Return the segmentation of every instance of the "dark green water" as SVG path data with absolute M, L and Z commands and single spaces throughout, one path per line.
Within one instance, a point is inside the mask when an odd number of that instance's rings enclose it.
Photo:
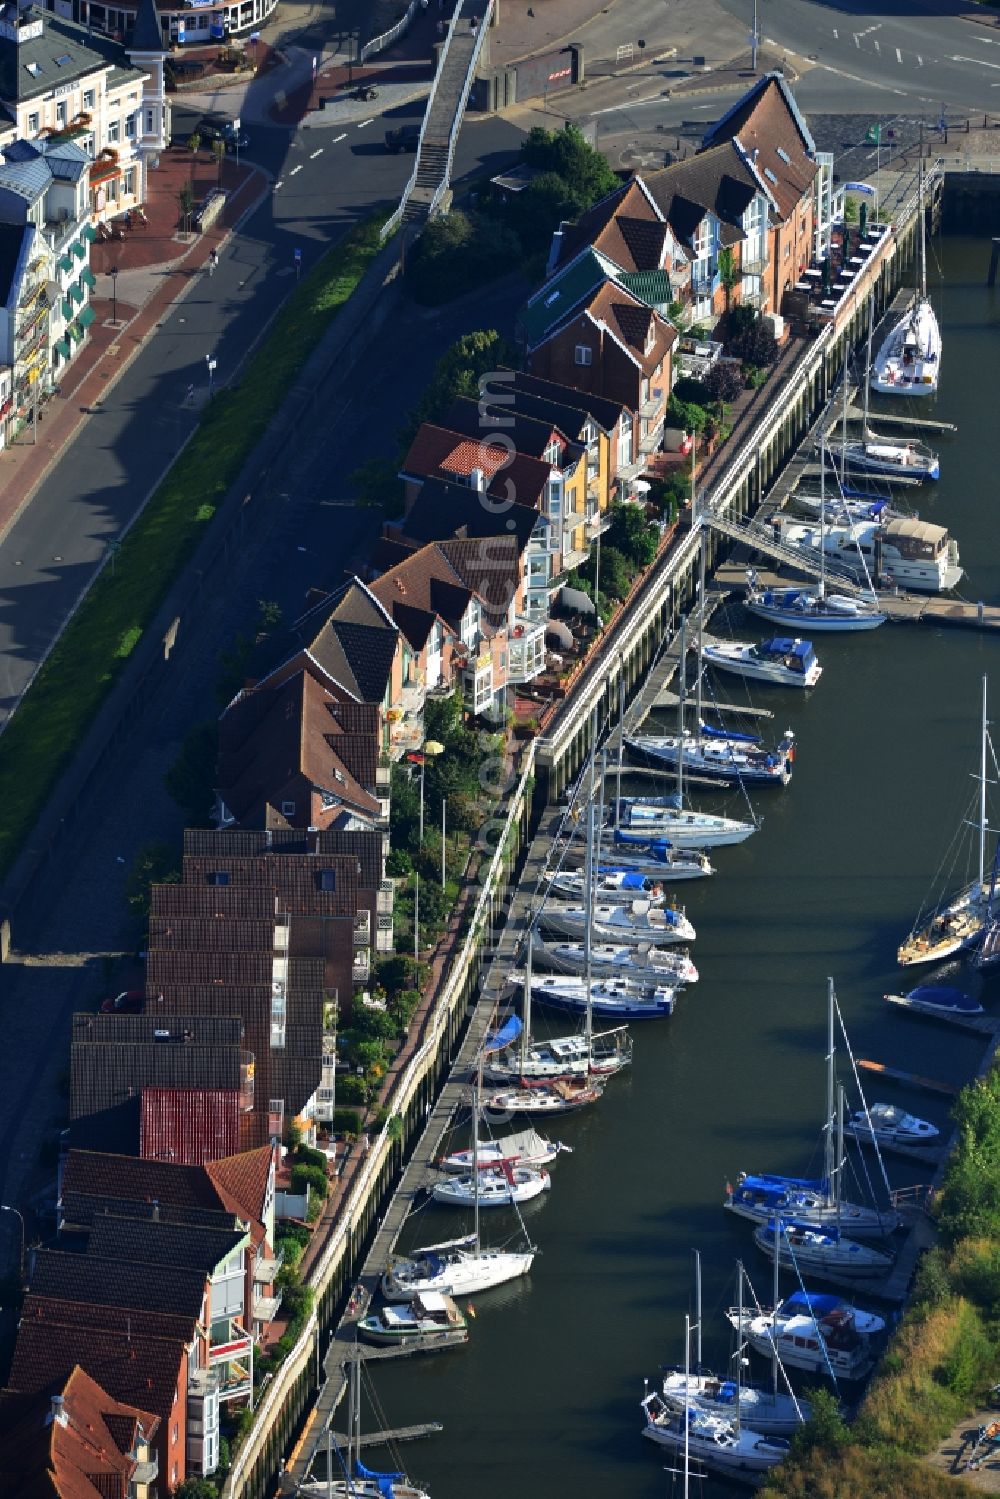
M 791 724 L 800 740 L 792 786 L 760 794 L 763 830 L 742 847 L 717 851 L 719 873 L 686 896 L 699 935 L 693 954 L 702 974 L 672 1019 L 636 1027 L 632 1073 L 611 1083 L 598 1110 L 558 1131 L 576 1150 L 555 1167 L 553 1189 L 527 1220 L 541 1251 L 528 1282 L 481 1296 L 469 1346 L 454 1353 L 377 1368 L 377 1389 L 391 1425 L 438 1418 L 444 1434 L 403 1450 L 408 1469 L 438 1499 L 535 1499 L 663 1496 L 672 1490 L 664 1453 L 640 1438 L 642 1379 L 682 1357 L 683 1319 L 689 1303 L 693 1246 L 703 1257 L 706 1358 L 724 1366 L 730 1346 L 722 1311 L 733 1298 L 735 1260 L 744 1257 L 762 1299 L 770 1295 L 770 1267 L 752 1244 L 750 1226 L 722 1211 L 724 1184 L 740 1170 L 817 1171 L 824 1100 L 825 985 L 832 974 L 855 1053 L 949 1080 L 967 1080 L 983 1052 L 979 1040 L 885 1011 L 882 993 L 910 985 L 894 967 L 895 946 L 933 885 L 934 875 L 974 792 L 981 675 L 993 674 L 992 702 L 1000 706 L 1000 642 L 971 632 L 888 625 L 874 635 L 819 637 L 824 678 L 806 702 L 790 692 L 755 690 L 755 701 L 775 708 L 777 730 Z M 918 410 L 960 424 L 958 436 L 940 440 L 943 480 L 918 499 L 921 516 L 947 524 L 961 545 L 965 597 L 1000 603 L 998 383 L 1000 368 L 1000 295 L 984 290 L 989 241 L 951 240 L 936 248 L 945 281 L 933 289 L 944 331 L 943 384 L 934 406 Z M 870 1083 L 868 1099 L 888 1098 L 943 1126 L 947 1099 Z M 461 1232 L 459 1220 L 436 1209 L 425 1211 L 404 1243 L 429 1242 Z M 928 1171 L 889 1160 L 894 1186 L 925 1180 Z M 1000 980 L 983 995 L 989 1009 L 1000 1008 Z M 730 677 L 721 696 L 738 701 L 740 686 Z M 486 1224 L 498 1242 L 509 1219 Z

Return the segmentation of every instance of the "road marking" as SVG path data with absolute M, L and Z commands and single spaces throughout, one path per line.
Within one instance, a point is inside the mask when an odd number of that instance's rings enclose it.
M 980 66 L 984 66 L 991 69 L 1000 71 L 1000 64 L 996 64 L 985 61 L 981 59 L 973 59 L 962 56 L 954 55 L 950 60 L 962 63 L 967 63 Z
M 335 136 L 333 143 L 337 143 L 341 141 L 346 138 L 346 132 L 339 134 L 336 138 Z
M 833 38 L 839 40 L 839 33 L 837 28 L 833 28 Z
M 871 87 L 871 80 L 850 73 L 827 64 L 818 64 L 823 70 L 847 79 L 853 82 Z M 900 97 L 906 98 L 911 96 L 907 90 L 890 87 L 886 85 L 877 85 L 884 91 Z
M 301 164 L 300 164 L 291 169 L 290 175 L 292 177 L 301 171 L 303 168 Z
M 973 39 L 985 44 L 994 45 L 1000 45 L 1000 41 L 976 35 Z
M 923 61 L 922 57 L 918 53 L 917 58 L 918 65 L 922 67 L 923 65 Z
M 873 45 L 876 51 L 876 52 L 880 54 L 880 44 L 877 39 L 873 39 Z
M 319 148 L 310 154 L 310 160 L 314 160 L 322 153 L 324 148 Z
M 369 125 L 374 122 L 374 116 L 368 119 L 358 123 L 358 127 L 357 128 L 361 129 L 365 128 Z
M 860 34 L 854 32 L 853 36 L 854 42 L 856 47 L 860 49 Z
M 274 185 L 274 191 L 279 190 L 284 184 L 283 179 L 279 179 Z
M 897 62 L 901 65 L 903 61 L 901 51 L 899 47 L 896 47 L 895 51 L 896 53 Z

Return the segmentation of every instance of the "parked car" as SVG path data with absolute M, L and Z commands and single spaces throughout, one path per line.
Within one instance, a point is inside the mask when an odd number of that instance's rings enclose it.
M 405 151 L 416 152 L 418 148 L 421 126 L 416 124 L 410 124 L 385 131 L 385 147 L 391 152 L 399 153 Z
M 240 118 L 231 119 L 221 114 L 213 113 L 203 116 L 189 136 L 196 134 L 200 137 L 202 147 L 209 149 L 216 140 L 223 141 L 226 152 L 232 154 L 238 149 L 243 150 L 249 145 L 248 138 L 241 128 Z
M 143 989 L 132 989 L 121 992 L 118 996 L 106 998 L 100 1006 L 101 1013 L 142 1013 L 145 1001 L 145 993 Z

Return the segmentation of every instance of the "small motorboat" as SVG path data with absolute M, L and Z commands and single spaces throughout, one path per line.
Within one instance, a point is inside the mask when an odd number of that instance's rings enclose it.
M 718 669 L 735 673 L 749 679 L 798 688 L 812 687 L 818 682 L 822 669 L 815 655 L 811 641 L 779 636 L 760 643 L 728 642 L 704 642 L 703 651 L 704 660 Z
M 656 1018 L 672 1014 L 676 1004 L 677 985 L 669 983 L 649 984 L 623 977 L 612 976 L 592 981 L 589 989 L 585 978 L 570 975 L 534 977 L 531 982 L 531 1001 L 585 1015 L 589 1005 L 592 1013 L 603 1018 L 614 1017 L 623 1020 Z M 512 976 L 518 978 L 523 984 L 523 976 Z
M 552 1167 L 562 1152 L 571 1152 L 571 1148 L 561 1142 L 551 1142 L 530 1128 L 524 1131 L 494 1140 L 479 1140 L 475 1152 L 471 1147 L 453 1152 L 438 1159 L 437 1164 L 442 1170 L 454 1174 L 463 1174 L 472 1171 L 477 1164 L 479 1168 L 502 1168 L 504 1164 L 544 1168 Z
M 428 1291 L 416 1294 L 408 1304 L 389 1304 L 357 1321 L 357 1332 L 361 1340 L 379 1346 L 399 1346 L 422 1337 L 444 1334 L 468 1334 L 466 1319 L 450 1295 Z
M 636 949 L 630 945 L 593 944 L 590 957 L 592 974 L 602 977 L 610 973 L 624 977 L 669 984 L 688 984 L 698 982 L 699 974 L 696 966 L 686 952 L 657 949 Z M 532 935 L 532 961 L 538 966 L 551 971 L 579 974 L 586 973 L 586 951 L 583 942 L 544 942 L 536 935 Z
M 504 1165 L 501 1169 L 490 1168 L 479 1170 L 478 1180 L 473 1176 L 451 1176 L 433 1186 L 431 1193 L 434 1201 L 444 1205 L 471 1209 L 478 1202 L 479 1209 L 508 1207 L 529 1202 L 551 1188 L 551 1178 L 546 1170 L 519 1166 Z
M 845 1124 L 845 1132 L 853 1136 L 859 1143 L 892 1146 L 920 1145 L 933 1142 L 939 1137 L 940 1130 L 929 1122 L 912 1115 L 895 1105 L 876 1101 L 866 1110 L 854 1112 Z
M 598 1080 L 587 1081 L 558 1079 L 544 1085 L 515 1087 L 498 1091 L 484 1098 L 483 1111 L 487 1117 L 504 1118 L 514 1115 L 541 1116 L 568 1114 L 599 1101 L 603 1094 L 604 1084 Z
M 893 1256 L 870 1246 L 843 1237 L 835 1225 L 824 1228 L 792 1220 L 778 1219 L 778 1264 L 783 1268 L 820 1277 L 839 1279 L 876 1279 L 886 1277 L 894 1262 Z M 771 1220 L 754 1230 L 754 1242 L 770 1260 L 774 1260 L 776 1239 L 775 1222 Z
M 594 881 L 594 897 L 612 905 L 630 905 L 637 900 L 646 900 L 652 906 L 664 904 L 666 897 L 661 883 L 653 876 L 623 868 L 608 867 L 596 874 Z M 583 900 L 586 895 L 585 875 L 581 872 L 558 871 L 547 876 L 551 893 L 572 900 Z
M 984 1014 L 983 1007 L 976 999 L 955 988 L 944 986 L 922 985 L 903 995 L 885 994 L 885 1001 L 902 1009 L 948 1021 L 961 1021 Z

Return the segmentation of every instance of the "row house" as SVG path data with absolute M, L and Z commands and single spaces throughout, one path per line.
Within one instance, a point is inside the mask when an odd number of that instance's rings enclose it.
M 277 673 L 238 694 L 220 718 L 217 807 L 217 821 L 221 827 L 326 829 L 376 826 L 387 821 L 389 805 L 387 773 L 380 776 L 381 724 L 376 704 L 343 701 L 308 660 L 291 674 Z
M 45 1499 L 155 1499 L 159 1463 L 154 1443 L 161 1424 L 159 1415 L 113 1396 L 76 1363 L 67 1377 L 58 1379 L 51 1392 L 22 1394 L 7 1390 L 0 1397 L 0 1493 Z
M 461 682 L 468 712 L 498 721 L 504 716 L 507 686 L 534 678 L 544 667 L 544 624 L 530 620 L 525 613 L 526 583 L 515 538 L 501 535 L 433 543 L 408 552 L 399 544 L 403 557 L 369 585 L 407 639 L 426 689 L 449 691 Z M 515 643 L 518 649 L 516 663 L 510 656 Z
M 89 210 L 98 219 L 112 216 L 144 201 L 148 168 L 169 141 L 169 122 L 163 68 L 165 49 L 154 50 L 159 31 L 153 0 L 142 0 L 137 18 L 134 49 L 95 33 L 69 19 L 34 6 L 10 0 L 0 11 L 0 102 L 12 124 L 12 137 L 31 142 L 77 142 L 91 162 L 88 178 Z
M 69 1142 L 74 1147 L 161 1158 L 194 1164 L 231 1155 L 254 1144 L 255 1057 L 246 1044 L 244 1022 L 237 1016 L 178 1016 L 167 1011 L 165 1001 L 150 1002 L 144 1013 L 74 1014 L 70 1047 Z
M 671 388 L 671 352 L 678 330 L 667 318 L 624 286 L 607 268 L 598 254 L 590 249 L 544 286 L 521 312 L 520 332 L 531 373 L 628 408 L 634 424 L 636 472 L 640 471 L 642 461 L 660 445 Z

